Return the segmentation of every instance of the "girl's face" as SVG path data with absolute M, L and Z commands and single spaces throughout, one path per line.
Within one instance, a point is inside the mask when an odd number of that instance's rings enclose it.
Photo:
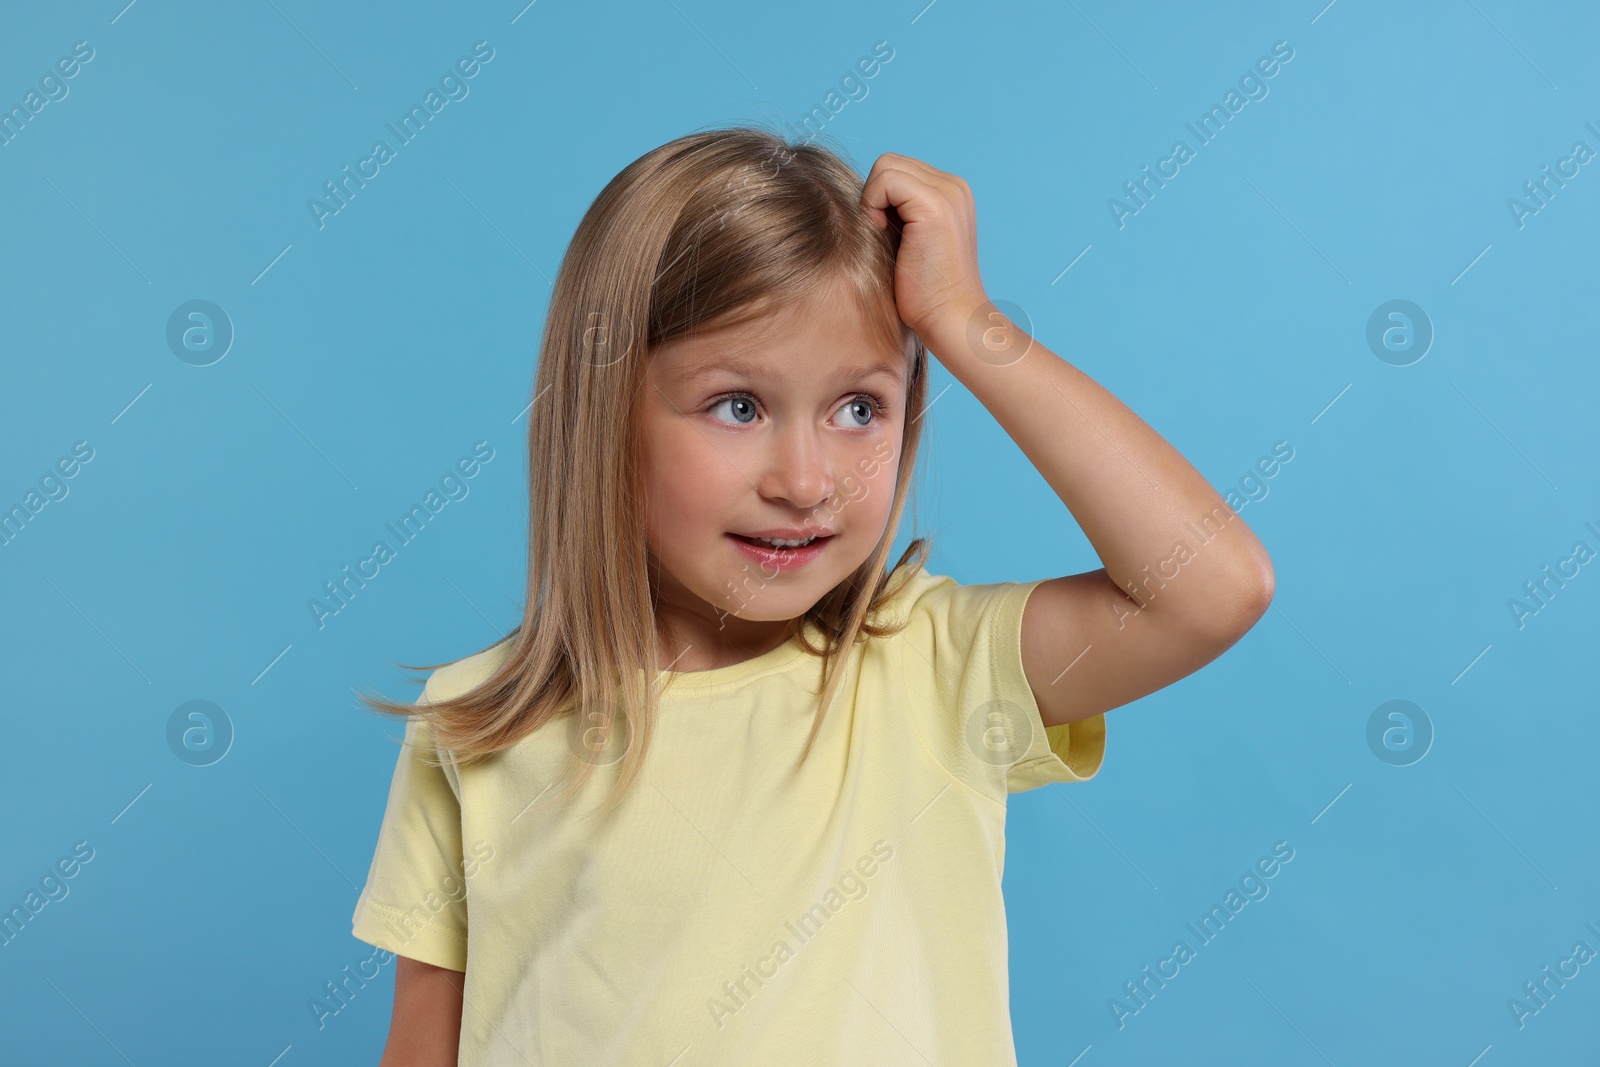
M 841 282 L 815 297 L 739 326 L 683 338 L 651 351 L 640 408 L 649 549 L 660 565 L 658 611 L 675 619 L 674 631 L 689 638 L 751 645 L 769 642 L 773 623 L 801 616 L 867 559 L 886 529 L 895 490 L 904 425 L 906 358 L 902 351 L 886 350 Z M 738 535 L 776 535 L 787 530 L 790 537 L 818 535 L 812 546 L 783 557 L 752 547 Z

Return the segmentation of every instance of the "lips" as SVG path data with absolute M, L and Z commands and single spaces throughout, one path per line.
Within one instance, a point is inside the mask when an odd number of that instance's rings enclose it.
M 777 528 L 746 532 L 734 532 L 733 536 L 751 539 L 767 538 L 789 540 L 802 540 L 814 537 L 821 538 L 832 536 L 832 532 L 820 528 L 809 527 L 805 528 Z
M 805 545 L 789 548 L 780 548 L 738 534 L 728 533 L 728 538 L 746 559 L 765 568 L 775 568 L 774 573 L 803 567 L 821 554 L 832 540 L 832 536 L 818 536 Z
M 771 535 L 750 535 L 733 533 L 729 535 L 743 542 L 763 548 L 774 549 L 781 551 L 791 550 L 810 546 L 829 539 L 832 535 L 797 534 Z M 804 541 L 802 545 L 773 545 L 764 539 L 768 537 L 789 541 Z

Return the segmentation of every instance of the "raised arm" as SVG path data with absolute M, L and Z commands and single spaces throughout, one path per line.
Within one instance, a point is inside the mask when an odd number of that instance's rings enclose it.
M 896 269 L 896 299 L 901 315 L 946 368 L 979 399 L 1025 454 L 1075 518 L 1105 566 L 1097 570 L 1048 580 L 1030 596 L 1022 621 L 1022 657 L 1045 726 L 1085 719 L 1166 686 L 1208 663 L 1237 641 L 1265 613 L 1272 599 L 1275 575 L 1267 552 L 1246 524 L 1181 454 L 1113 395 L 1032 338 L 988 301 L 978 273 L 975 206 L 966 182 L 911 158 L 886 153 L 877 160 L 866 182 L 862 202 L 892 225 L 885 209 L 893 207 L 904 225 Z

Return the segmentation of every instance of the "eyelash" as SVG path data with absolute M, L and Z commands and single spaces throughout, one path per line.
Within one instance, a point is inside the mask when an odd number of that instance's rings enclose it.
M 876 393 L 863 391 L 856 394 L 851 400 L 866 398 L 871 402 L 875 416 L 881 418 L 889 414 L 889 408 L 886 399 Z M 705 408 L 708 412 L 727 400 L 740 397 L 747 397 L 754 401 L 758 400 L 753 394 L 745 391 L 734 391 L 716 396 Z M 860 430 L 868 427 L 855 427 Z

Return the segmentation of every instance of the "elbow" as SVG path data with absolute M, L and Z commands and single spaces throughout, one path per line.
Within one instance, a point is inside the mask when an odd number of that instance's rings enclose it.
M 1275 574 L 1270 561 L 1263 561 L 1260 565 L 1245 573 L 1237 583 L 1238 595 L 1236 605 L 1230 612 L 1225 613 L 1226 636 L 1235 642 L 1251 629 L 1267 613 L 1275 594 Z
M 1255 563 L 1238 571 L 1214 593 L 1197 629 L 1207 643 L 1225 649 L 1242 639 L 1267 612 L 1275 595 L 1275 578 L 1270 562 Z
M 1255 601 L 1256 618 L 1262 617 L 1270 606 L 1275 594 L 1275 572 L 1270 560 L 1263 560 L 1253 583 L 1256 590 Z

